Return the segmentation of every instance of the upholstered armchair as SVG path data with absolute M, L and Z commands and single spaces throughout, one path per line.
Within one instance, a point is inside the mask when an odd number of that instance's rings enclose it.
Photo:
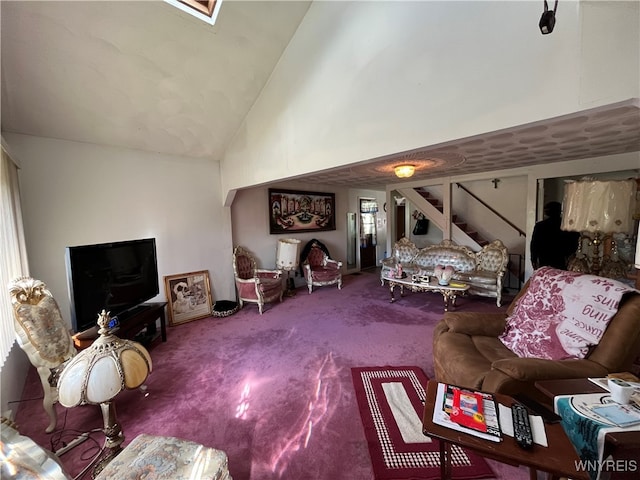
M 314 286 L 321 286 L 337 284 L 339 291 L 342 285 L 342 274 L 341 272 L 342 262 L 331 259 L 323 245 L 316 241 L 312 241 L 311 245 L 305 247 L 306 258 L 303 259 L 302 264 L 303 271 L 309 292 L 311 295 Z
M 47 434 L 56 428 L 57 416 L 54 405 L 58 400 L 57 382 L 61 371 L 69 360 L 77 354 L 68 326 L 62 317 L 57 303 L 42 281 L 27 277 L 20 277 L 10 283 L 9 290 L 14 312 L 14 326 L 18 344 L 24 350 L 33 366 L 37 369 L 44 391 L 43 406 L 51 421 L 46 429 Z
M 239 304 L 242 309 L 245 302 L 258 304 L 259 313 L 262 314 L 264 304 L 272 302 L 278 299 L 281 303 L 283 295 L 284 289 L 282 277 L 283 272 L 279 270 L 258 269 L 255 259 L 251 253 L 242 246 L 235 247 L 233 258 L 233 264 L 236 287 L 238 292 Z
M 438 382 L 455 384 L 467 388 L 507 394 L 523 393 L 542 402 L 549 401 L 535 386 L 536 381 L 577 378 L 604 377 L 611 373 L 633 371 L 634 363 L 640 349 L 640 330 L 637 323 L 640 318 L 640 293 L 631 290 L 623 295 L 619 303 L 611 301 L 615 292 L 622 292 L 621 285 L 604 278 L 563 271 L 544 268 L 536 271 L 511 303 L 506 312 L 447 312 L 433 330 L 433 354 L 435 378 Z M 588 277 L 607 294 L 587 295 L 581 299 L 574 291 L 584 289 L 584 277 Z M 567 345 L 574 352 L 577 338 L 589 344 L 581 354 L 565 352 Z M 575 306 L 585 299 L 602 298 L 599 308 L 587 303 L 586 310 Z M 586 332 L 597 332 L 603 334 L 599 340 L 594 337 L 586 341 Z M 552 338 L 567 331 L 564 342 Z M 599 330 L 588 323 L 589 319 L 600 322 Z M 556 279 L 562 275 L 569 280 L 564 285 Z M 613 314 L 608 323 L 602 319 Z

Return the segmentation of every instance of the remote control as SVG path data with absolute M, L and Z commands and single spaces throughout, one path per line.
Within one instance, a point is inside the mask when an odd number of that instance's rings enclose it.
M 543 418 L 544 422 L 550 424 L 559 422 L 563 419 L 560 416 L 544 405 L 529 397 L 525 395 L 521 394 L 517 394 L 513 396 L 519 403 L 524 405 L 534 414 L 539 415 Z
M 511 407 L 513 423 L 514 438 L 519 446 L 524 449 L 530 449 L 533 445 L 533 439 L 531 427 L 529 421 L 529 415 L 527 409 L 521 404 L 517 403 L 513 403 Z

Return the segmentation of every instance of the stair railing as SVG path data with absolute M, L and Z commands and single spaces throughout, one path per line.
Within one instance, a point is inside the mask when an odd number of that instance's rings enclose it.
M 489 205 L 484 201 L 478 197 L 467 188 L 459 183 L 456 182 L 456 186 L 463 190 L 473 198 L 479 202 L 488 209 L 495 215 L 506 223 L 518 232 L 519 236 L 526 236 L 526 233 L 497 211 Z

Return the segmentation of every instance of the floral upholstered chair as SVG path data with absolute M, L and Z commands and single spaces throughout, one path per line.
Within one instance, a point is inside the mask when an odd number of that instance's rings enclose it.
M 263 307 L 265 303 L 273 302 L 277 299 L 281 302 L 283 297 L 284 289 L 281 270 L 274 270 L 258 269 L 255 259 L 251 253 L 242 246 L 235 247 L 233 258 L 233 264 L 236 287 L 238 292 L 239 302 L 240 308 L 243 308 L 244 302 L 257 303 L 261 315 L 263 312 Z
M 305 247 L 304 252 L 308 252 L 302 263 L 303 271 L 310 295 L 314 286 L 321 286 L 337 284 L 339 291 L 342 285 L 342 274 L 341 272 L 342 262 L 331 259 L 326 249 L 315 240 Z
M 9 288 L 14 314 L 14 327 L 18 344 L 24 350 L 33 366 L 37 369 L 44 391 L 43 406 L 51 421 L 45 431 L 49 433 L 55 429 L 57 421 L 57 415 L 54 405 L 58 400 L 57 382 L 60 373 L 66 364 L 77 352 L 71 335 L 67 325 L 61 315 L 58 305 L 42 281 L 27 277 L 20 277 L 10 283 Z

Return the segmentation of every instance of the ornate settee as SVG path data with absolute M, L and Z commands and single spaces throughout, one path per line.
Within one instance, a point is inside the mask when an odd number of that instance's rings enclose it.
M 383 285 L 385 277 L 393 276 L 393 272 L 397 271 L 398 264 L 401 264 L 402 270 L 409 277 L 414 274 L 433 277 L 435 268 L 439 265 L 453 267 L 455 271 L 452 278 L 470 285 L 468 293 L 483 296 L 496 298 L 497 306 L 501 305 L 503 278 L 506 272 L 508 261 L 508 253 L 506 248 L 500 240 L 496 240 L 486 245 L 478 252 L 474 252 L 466 246 L 460 246 L 449 240 L 443 240 L 440 244 L 430 245 L 421 249 L 417 248 L 413 242 L 404 237 L 395 243 L 392 256 L 382 260 L 381 279 Z
M 640 318 L 640 293 L 610 279 L 544 267 L 535 272 L 504 313 L 474 312 L 447 312 L 433 330 L 433 354 L 435 377 L 437 381 L 485 391 L 508 394 L 523 393 L 542 402 L 548 402 L 535 386 L 536 381 L 558 379 L 603 377 L 616 372 L 633 371 L 634 362 L 640 351 L 640 330 L 637 323 Z

